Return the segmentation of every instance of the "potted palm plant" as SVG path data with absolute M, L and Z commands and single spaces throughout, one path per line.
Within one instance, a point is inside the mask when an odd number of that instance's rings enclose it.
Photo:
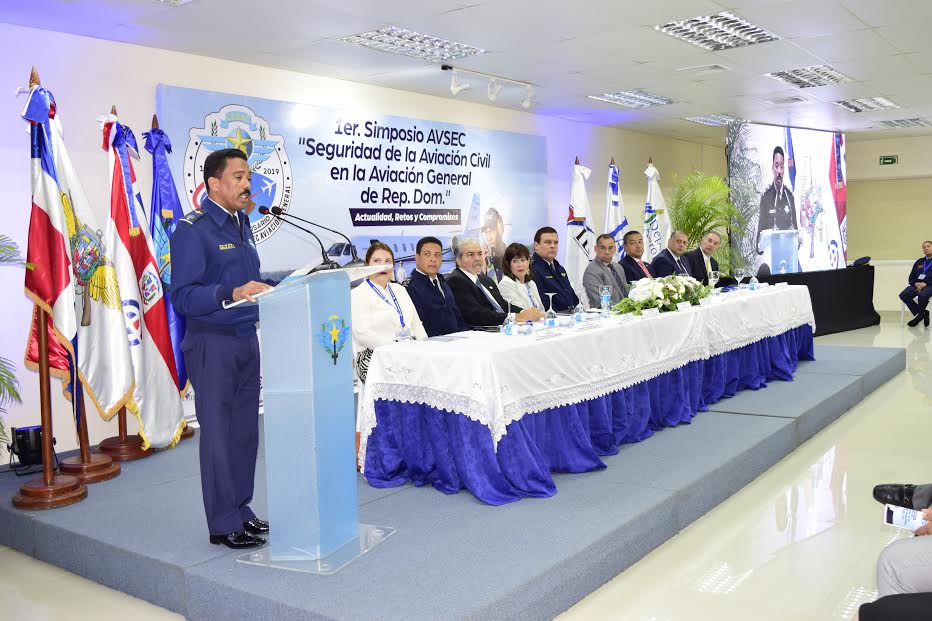
M 728 233 L 735 229 L 743 230 L 746 223 L 745 216 L 731 203 L 729 185 L 720 177 L 695 171 L 681 179 L 675 180 L 673 193 L 668 210 L 673 230 L 682 230 L 687 234 L 691 247 L 696 247 L 705 231 L 716 230 L 722 237 L 723 242 L 714 254 L 721 267 L 732 265 L 732 252 L 728 243 Z
M 0 455 L 2 455 L 9 438 L 3 418 L 7 407 L 11 404 L 16 404 L 21 402 L 19 391 L 19 383 L 17 378 L 15 365 L 8 359 L 0 357 Z M 12 239 L 0 233 L 0 266 L 7 266 L 11 265 L 26 266 L 19 253 L 18 247 Z

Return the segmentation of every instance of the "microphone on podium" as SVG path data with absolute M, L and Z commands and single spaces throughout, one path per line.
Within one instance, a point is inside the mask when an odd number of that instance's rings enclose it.
M 335 234 L 346 240 L 350 247 L 352 258 L 344 267 L 353 267 L 365 265 L 364 261 L 358 257 L 356 249 L 350 238 L 338 230 L 332 229 L 314 222 L 289 213 L 283 212 L 280 207 L 275 206 L 269 210 L 272 215 L 282 218 L 292 218 Z
M 318 235 L 307 229 L 283 218 L 265 206 L 261 206 L 257 209 L 261 215 L 269 215 L 312 236 L 318 243 L 320 247 L 322 258 L 322 264 L 312 271 L 316 271 L 330 269 L 339 269 L 339 265 L 330 259 L 322 242 Z

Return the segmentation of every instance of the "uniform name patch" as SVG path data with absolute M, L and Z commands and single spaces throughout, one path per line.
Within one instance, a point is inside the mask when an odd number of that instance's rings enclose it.
M 228 250 L 235 249 L 235 244 L 231 243 L 227 243 L 223 244 L 220 244 L 218 247 L 219 250 Z

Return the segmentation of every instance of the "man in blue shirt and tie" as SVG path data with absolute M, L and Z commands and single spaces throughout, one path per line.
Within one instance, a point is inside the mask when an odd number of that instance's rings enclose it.
M 908 277 L 908 285 L 901 293 L 899 297 L 915 317 L 907 323 L 911 328 L 916 326 L 923 321 L 926 328 L 930 326 L 930 317 L 927 306 L 932 295 L 932 289 L 928 286 L 932 278 L 932 241 L 924 241 L 922 245 L 924 256 L 915 262 Z
M 199 442 L 201 486 L 210 542 L 237 549 L 264 545 L 262 535 L 269 532 L 269 523 L 256 517 L 249 505 L 252 500 L 259 438 L 258 420 L 260 364 L 256 325 L 260 316 L 254 304 L 225 309 L 224 302 L 255 301 L 254 296 L 270 288 L 270 284 L 260 281 L 260 262 L 246 210 L 250 205 L 250 170 L 246 155 L 236 148 L 212 152 L 204 161 L 203 172 L 208 195 L 199 207 L 180 220 L 172 237 L 172 301 L 175 309 L 186 318 L 186 333 L 181 346 L 195 394 L 196 415 L 200 426 Z
M 688 261 L 684 255 L 686 251 L 688 242 L 688 238 L 685 232 L 678 230 L 673 232 L 668 242 L 667 248 L 661 251 L 654 259 L 651 264 L 656 277 L 663 277 L 673 275 L 691 275 L 687 265 Z
M 554 228 L 547 226 L 538 229 L 534 237 L 534 253 L 532 259 L 533 276 L 545 307 L 549 310 L 550 306 L 548 293 L 553 293 L 553 309 L 558 312 L 572 311 L 579 303 L 579 299 L 567 276 L 565 268 L 556 261 L 558 246 L 558 235 Z
M 438 273 L 443 261 L 441 241 L 434 237 L 425 237 L 417 242 L 415 260 L 416 268 L 406 284 L 407 290 L 421 320 L 425 330 L 430 337 L 468 330 L 461 312 L 457 305 L 452 291 L 442 275 Z

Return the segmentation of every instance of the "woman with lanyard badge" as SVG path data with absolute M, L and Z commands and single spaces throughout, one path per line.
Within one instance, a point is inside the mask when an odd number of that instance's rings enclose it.
M 357 374 L 364 383 L 369 360 L 374 348 L 396 341 L 414 339 L 427 339 L 427 335 L 413 303 L 404 287 L 391 281 L 394 261 L 393 253 L 389 246 L 381 242 L 375 242 L 369 248 L 365 256 L 366 265 L 385 265 L 387 270 L 372 275 L 352 290 L 351 297 L 353 342 Z
M 518 243 L 513 243 L 506 247 L 502 262 L 503 276 L 499 285 L 499 291 L 505 300 L 520 308 L 534 308 L 543 312 L 544 308 L 536 284 L 533 280 L 530 269 L 530 254 L 528 249 L 525 245 Z

